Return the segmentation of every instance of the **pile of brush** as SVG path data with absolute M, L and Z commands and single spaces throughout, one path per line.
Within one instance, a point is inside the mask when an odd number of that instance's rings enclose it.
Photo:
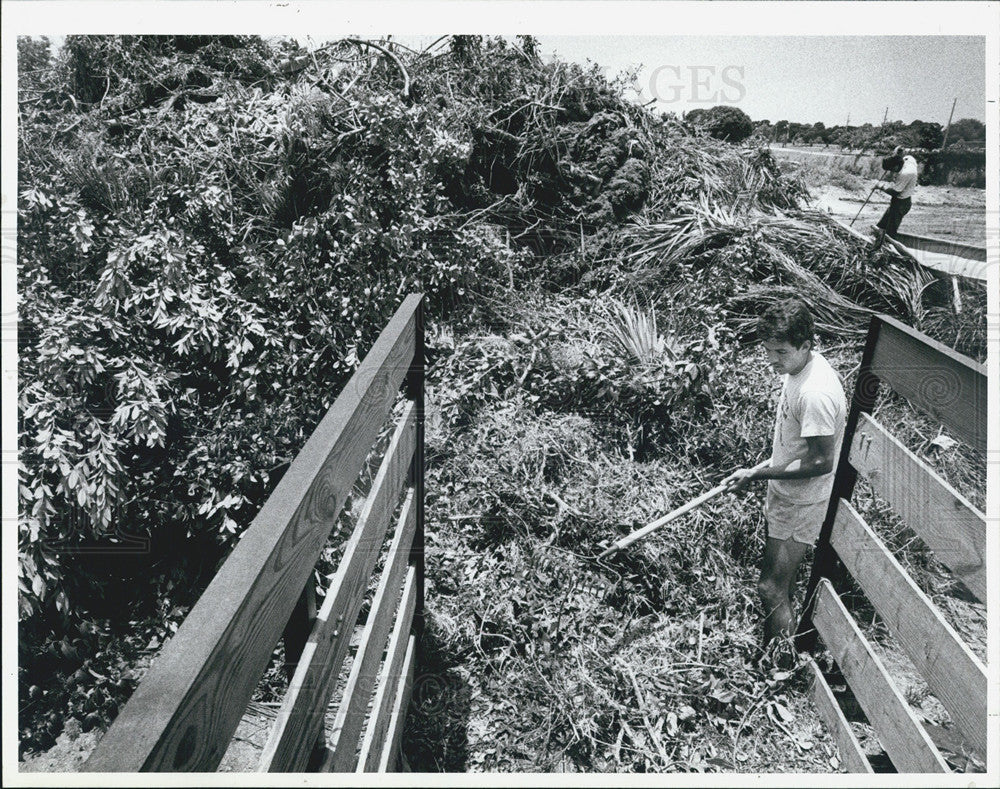
M 361 42 L 342 41 L 315 52 L 297 78 L 337 103 L 359 92 L 404 84 L 404 99 L 454 141 L 462 153 L 438 176 L 460 226 L 491 226 L 502 232 L 510 246 L 537 255 L 536 264 L 509 271 L 511 281 L 553 271 L 549 255 L 577 258 L 576 277 L 547 276 L 549 287 L 563 288 L 584 278 L 585 284 L 654 290 L 699 311 L 720 305 L 729 324 L 742 331 L 767 302 L 795 292 L 813 308 L 822 334 L 854 338 L 864 334 L 870 312 L 885 312 L 916 324 L 925 312 L 932 277 L 887 246 L 872 254 L 864 243 L 821 212 L 802 210 L 805 185 L 784 175 L 768 149 L 725 143 L 672 116 L 655 114 L 626 100 L 622 81 L 609 80 L 596 68 L 558 61 L 543 62 L 530 36 L 513 42 L 464 35 L 413 53 L 386 41 L 369 51 Z M 689 302 L 692 292 L 703 296 L 701 305 Z M 371 68 L 370 55 L 381 61 L 383 68 Z
M 863 335 L 871 312 L 885 312 L 910 320 L 921 313 L 924 294 L 934 279 L 911 260 L 885 248 L 873 254 L 860 241 L 821 212 L 796 210 L 766 212 L 757 208 L 710 206 L 704 200 L 681 207 L 685 209 L 657 222 L 638 223 L 627 231 L 622 257 L 628 280 L 647 288 L 656 288 L 676 300 L 684 296 L 688 309 L 699 307 L 690 301 L 692 296 L 705 305 L 723 305 L 735 327 L 743 331 L 766 304 L 793 293 L 810 305 L 821 333 L 838 337 Z

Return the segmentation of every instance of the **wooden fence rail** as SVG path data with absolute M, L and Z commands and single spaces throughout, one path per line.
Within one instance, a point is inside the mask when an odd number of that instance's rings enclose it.
M 422 625 L 423 569 L 423 299 L 418 293 L 406 298 L 174 636 L 167 644 L 84 766 L 85 771 L 209 771 L 217 769 L 281 635 L 294 673 L 259 765 L 262 771 L 299 771 L 322 763 L 336 769 L 351 769 L 368 700 L 377 679 L 376 713 L 371 716 L 365 769 L 391 769 L 395 763 L 409 684 L 400 672 L 413 672 L 414 643 Z M 319 613 L 314 608 L 313 569 L 404 383 L 408 400 Z M 343 707 L 332 753 L 327 746 L 324 719 L 388 525 L 397 522 Z M 383 648 L 390 651 L 379 677 L 374 677 Z
M 900 252 L 911 257 L 927 268 L 946 274 L 965 277 L 985 284 L 988 277 L 987 248 L 950 240 L 919 236 L 907 233 L 897 232 L 895 239 L 888 239 L 889 243 Z
M 796 636 L 799 649 L 816 649 L 820 636 L 894 766 L 899 772 L 947 772 L 950 768 L 835 590 L 835 584 L 850 573 L 902 650 L 923 677 L 929 689 L 949 713 L 956 732 L 970 750 L 985 758 L 987 741 L 987 670 L 850 503 L 858 474 L 862 475 L 975 597 L 986 602 L 986 525 L 985 516 L 870 415 L 882 384 L 907 398 L 911 406 L 933 417 L 971 447 L 986 453 L 987 383 L 984 367 L 890 318 L 876 315 L 871 323 L 849 415 L 829 507 L 819 538 L 807 595 L 808 603 Z M 823 674 L 813 662 L 813 700 L 839 746 L 845 767 L 853 772 L 870 772 L 872 768 Z

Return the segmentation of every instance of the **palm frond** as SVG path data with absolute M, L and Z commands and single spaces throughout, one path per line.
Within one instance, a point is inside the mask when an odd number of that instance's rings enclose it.
M 606 308 L 605 325 L 607 336 L 624 354 L 642 365 L 652 365 L 674 356 L 673 342 L 658 330 L 655 308 L 642 309 L 635 303 L 628 305 L 617 299 L 612 299 Z

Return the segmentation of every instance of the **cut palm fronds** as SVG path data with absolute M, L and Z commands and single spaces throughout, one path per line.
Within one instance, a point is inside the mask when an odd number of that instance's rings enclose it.
M 656 364 L 664 359 L 674 357 L 673 346 L 669 339 L 658 331 L 655 309 L 642 310 L 636 303 L 629 306 L 614 298 L 606 309 L 606 329 L 608 338 L 621 349 L 624 354 L 644 365 Z

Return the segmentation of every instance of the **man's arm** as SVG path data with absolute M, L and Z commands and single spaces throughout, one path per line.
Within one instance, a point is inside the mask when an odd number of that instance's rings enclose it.
M 877 183 L 875 188 L 893 197 L 898 197 L 901 192 L 903 187 L 901 173 L 895 173 L 891 185 L 884 186 Z
M 732 475 L 729 485 L 731 490 L 740 489 L 751 481 L 759 479 L 806 479 L 832 472 L 836 448 L 834 435 L 804 437 L 807 452 L 801 457 L 795 458 L 782 466 L 773 466 L 758 470 L 748 469 L 740 469 Z
M 769 467 L 758 471 L 754 473 L 753 479 L 806 479 L 826 474 L 833 470 L 834 455 L 836 450 L 835 441 L 835 436 L 831 435 L 805 437 L 806 447 L 806 454 L 800 458 L 793 459 L 783 467 Z

